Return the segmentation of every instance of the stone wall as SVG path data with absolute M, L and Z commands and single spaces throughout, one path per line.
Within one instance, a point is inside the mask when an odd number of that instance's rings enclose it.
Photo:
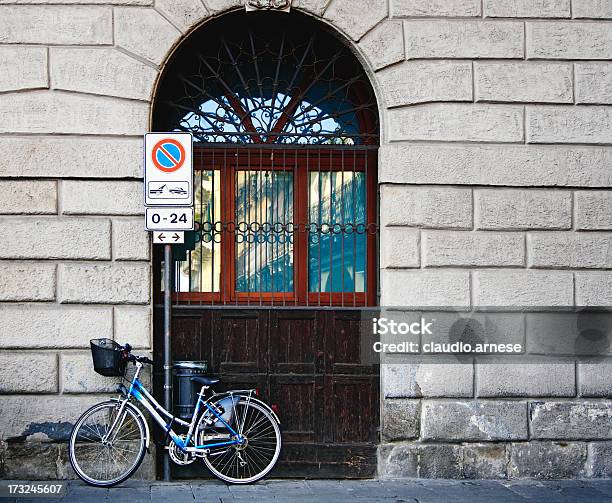
M 612 303 L 611 238 L 612 125 L 612 62 L 612 8 L 609 2 L 592 0 L 293 0 L 294 8 L 321 18 L 351 40 L 371 76 L 380 99 L 382 131 L 379 172 L 381 203 L 381 305 L 449 306 L 466 309 L 479 304 L 507 305 L 608 306 Z M 0 0 L 0 148 L 0 303 L 0 360 L 4 362 L 0 390 L 0 467 L 3 477 L 70 477 L 63 442 L 71 423 L 87 405 L 107 395 L 109 382 L 94 375 L 89 365 L 88 342 L 91 337 L 111 337 L 150 351 L 150 244 L 142 223 L 142 134 L 149 129 L 150 104 L 157 75 L 174 46 L 198 23 L 243 4 L 241 0 L 33 0 L 27 2 Z M 426 369 L 420 373 L 405 367 L 383 367 L 381 476 L 470 477 L 610 475 L 612 373 L 587 363 L 551 367 L 555 379 L 540 387 L 539 368 L 509 369 L 506 376 L 476 364 Z M 421 376 L 414 387 L 410 375 Z
M 375 74 L 386 107 L 385 140 L 380 154 L 382 306 L 446 307 L 465 312 L 481 306 L 539 311 L 554 308 L 610 307 L 612 284 L 612 148 L 612 63 L 612 17 L 608 2 L 465 0 L 444 1 L 390 0 L 390 23 L 403 23 L 405 60 L 379 70 Z M 611 477 L 612 366 L 604 361 L 594 363 L 573 358 L 512 364 L 469 358 L 457 363 L 388 363 L 382 368 L 382 443 L 379 453 L 379 473 L 386 477 Z M 563 351 L 564 330 L 571 331 L 571 315 L 548 333 L 548 343 L 542 344 L 542 313 L 515 313 L 497 333 L 501 341 L 518 341 L 537 353 Z M 612 317 L 602 314 L 608 332 Z

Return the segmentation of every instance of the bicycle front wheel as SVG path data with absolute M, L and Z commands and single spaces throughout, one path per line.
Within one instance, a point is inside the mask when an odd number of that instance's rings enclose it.
M 98 487 L 109 487 L 125 481 L 137 470 L 143 459 L 146 447 L 146 430 L 142 417 L 130 406 L 126 405 L 121 412 L 121 402 L 111 401 L 95 405 L 86 411 L 77 421 L 70 436 L 69 449 L 70 462 L 76 474 L 85 482 Z
M 223 481 L 235 484 L 242 484 L 251 483 L 261 479 L 271 471 L 279 457 L 281 446 L 281 434 L 279 426 L 276 420 L 268 410 L 256 402 L 242 398 L 236 404 L 232 424 L 245 439 L 244 443 L 226 448 L 213 449 L 204 459 L 205 464 L 214 475 Z

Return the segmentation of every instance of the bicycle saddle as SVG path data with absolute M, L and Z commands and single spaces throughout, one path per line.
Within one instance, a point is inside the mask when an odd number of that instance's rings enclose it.
M 216 384 L 221 380 L 218 378 L 203 376 L 195 376 L 190 378 L 190 381 L 199 383 L 200 384 L 206 386 L 210 386 Z

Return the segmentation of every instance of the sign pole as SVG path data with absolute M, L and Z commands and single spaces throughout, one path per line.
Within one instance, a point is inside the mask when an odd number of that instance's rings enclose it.
M 164 406 L 168 411 L 172 411 L 172 367 L 171 344 L 171 293 L 173 281 L 172 280 L 172 245 L 165 243 L 164 248 L 164 344 Z M 164 454 L 163 463 L 163 481 L 171 481 L 169 452 L 166 450 Z

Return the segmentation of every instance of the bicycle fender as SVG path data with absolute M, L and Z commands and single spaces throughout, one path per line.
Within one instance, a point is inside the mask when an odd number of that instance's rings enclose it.
M 141 410 L 129 402 L 126 402 L 125 406 L 129 408 L 137 414 L 143 420 L 145 427 L 145 438 L 146 436 L 145 443 L 146 449 L 150 452 L 149 446 L 150 444 L 150 438 L 151 438 L 149 426 L 145 416 Z M 111 398 L 110 401 L 120 403 L 124 400 L 117 399 L 115 398 Z
M 255 401 L 256 402 L 263 407 L 269 412 L 270 412 L 273 417 L 279 425 L 281 424 L 280 420 L 276 413 L 274 411 L 268 404 L 257 398 L 253 397 L 251 397 L 251 401 Z M 239 393 L 241 397 L 242 396 L 248 396 L 248 393 Z

